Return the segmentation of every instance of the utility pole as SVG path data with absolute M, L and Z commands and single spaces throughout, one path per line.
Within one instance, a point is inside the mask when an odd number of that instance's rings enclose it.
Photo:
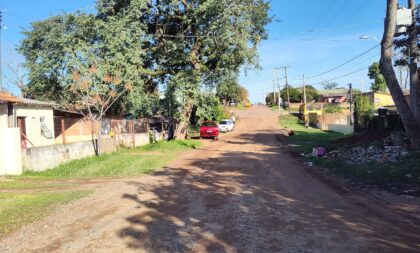
M 277 76 L 276 81 L 278 92 L 278 107 L 280 111 L 281 109 L 281 92 L 279 82 L 279 77 L 277 73 L 276 78 Z
M 349 85 L 350 102 L 349 108 L 350 110 L 350 112 L 352 112 L 353 96 L 353 94 L 352 83 L 347 84 Z
M 290 99 L 288 83 L 288 78 L 287 69 L 291 66 L 282 66 L 284 67 L 280 67 L 274 68 L 277 70 L 284 69 L 285 77 L 285 84 L 287 96 L 288 108 L 289 113 L 290 111 Z M 280 97 L 280 86 L 278 82 L 279 95 Z M 280 106 L 279 107 L 280 109 Z
M 420 88 L 419 80 L 417 72 L 417 62 L 418 64 L 417 55 L 417 50 L 418 52 L 417 43 L 416 18 L 416 4 L 415 0 L 408 0 L 408 8 L 412 10 L 413 14 L 412 16 L 413 22 L 409 30 L 409 53 L 410 51 L 409 60 L 410 82 L 410 98 L 411 108 L 412 112 L 418 123 L 420 122 L 420 106 L 419 102 Z
M 305 80 L 305 76 L 303 73 L 302 77 L 303 83 L 303 93 L 304 101 L 305 107 L 307 102 L 306 95 L 306 87 Z

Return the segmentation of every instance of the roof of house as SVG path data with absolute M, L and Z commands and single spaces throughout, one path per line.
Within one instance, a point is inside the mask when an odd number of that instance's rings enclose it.
M 5 102 L 18 103 L 19 101 L 19 99 L 18 98 L 14 96 L 9 93 L 5 92 L 0 92 L 0 102 Z
M 5 92 L 0 92 L 0 102 L 4 102 L 20 104 L 28 105 L 43 106 L 48 106 L 52 107 L 57 106 L 57 104 L 53 102 L 47 102 L 29 99 L 15 96 L 9 93 Z
M 392 95 L 388 92 L 376 91 L 371 91 L 369 92 L 365 92 L 361 94 L 363 95 L 367 95 L 378 94 L 387 95 L 391 96 Z
M 344 96 L 347 96 L 348 92 L 348 89 L 342 88 L 338 88 L 336 89 L 322 90 L 318 91 L 319 94 L 324 97 Z

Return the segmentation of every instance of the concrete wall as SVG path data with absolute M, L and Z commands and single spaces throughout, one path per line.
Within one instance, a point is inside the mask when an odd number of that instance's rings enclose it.
M 7 108 L 7 105 L 3 104 L 0 104 L 0 129 L 3 128 L 7 128 L 8 126 Z
M 55 144 L 54 133 L 54 126 L 53 109 L 50 107 L 28 106 L 26 105 L 15 105 L 16 117 L 25 117 L 26 135 L 28 139 L 27 146 L 30 147 L 35 147 L 51 145 Z M 41 134 L 41 125 L 40 120 L 44 116 L 46 124 L 52 135 L 52 138 L 47 138 Z
M 136 146 L 142 146 L 146 145 L 150 143 L 149 136 L 147 133 L 140 133 L 138 134 L 134 134 L 135 147 Z M 133 135 L 131 134 L 120 134 L 118 137 L 118 143 L 126 147 L 132 147 L 133 145 Z
M 21 143 L 20 134 L 19 128 L 0 128 L 0 175 L 20 175 L 22 172 Z
M 349 113 L 325 113 L 318 119 L 320 120 L 317 125 L 317 127 L 323 130 L 328 131 L 332 131 L 339 132 L 347 134 L 355 132 L 354 131 L 354 121 L 352 113 L 347 112 Z
M 45 146 L 30 148 L 22 151 L 22 157 L 23 169 L 26 171 L 42 171 L 56 167 L 61 164 L 69 162 L 73 160 L 79 159 L 95 155 L 95 150 L 92 141 L 86 141 L 74 143 L 57 145 Z M 114 138 L 103 138 L 101 144 L 101 153 L 108 153 L 113 152 L 117 150 L 117 144 Z

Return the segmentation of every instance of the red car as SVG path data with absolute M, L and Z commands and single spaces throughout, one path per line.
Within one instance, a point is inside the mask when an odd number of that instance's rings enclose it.
M 200 138 L 212 138 L 217 139 L 219 134 L 218 124 L 216 122 L 212 121 L 205 121 L 200 127 Z

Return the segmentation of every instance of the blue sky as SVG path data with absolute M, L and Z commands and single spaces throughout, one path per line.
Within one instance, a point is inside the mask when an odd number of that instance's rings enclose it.
M 268 26 L 269 38 L 260 45 L 259 49 L 261 70 L 255 71 L 251 70 L 241 75 L 240 82 L 249 90 L 252 103 L 263 101 L 266 92 L 272 89 L 274 67 L 289 66 L 289 83 L 294 86 L 302 86 L 302 75 L 311 76 L 321 73 L 334 67 L 373 47 L 377 44 L 374 40 L 360 40 L 359 36 L 364 34 L 380 39 L 383 31 L 383 22 L 385 15 L 386 0 L 302 0 L 298 1 L 286 0 L 271 0 L 272 9 L 270 14 L 276 20 Z M 92 11 L 96 2 L 92 0 L 12 0 L 0 0 L 0 10 L 3 10 L 4 25 L 8 28 L 2 31 L 3 53 L 4 59 L 10 50 L 16 47 L 22 38 L 21 32 L 22 28 L 29 28 L 31 21 L 39 20 L 64 11 L 71 12 L 80 9 L 87 11 Z M 336 70 L 317 78 L 310 79 L 306 82 L 320 88 L 319 83 L 327 79 L 331 79 L 360 69 L 379 59 L 380 48 L 378 47 L 360 58 Z M 355 88 L 363 89 L 367 91 L 370 85 L 366 69 L 348 76 L 336 80 L 342 87 L 351 82 Z M 8 88 L 17 94 L 17 89 L 9 86 Z M 280 85 L 284 85 L 284 79 L 280 79 Z M 284 76 L 282 71 L 280 78 Z

